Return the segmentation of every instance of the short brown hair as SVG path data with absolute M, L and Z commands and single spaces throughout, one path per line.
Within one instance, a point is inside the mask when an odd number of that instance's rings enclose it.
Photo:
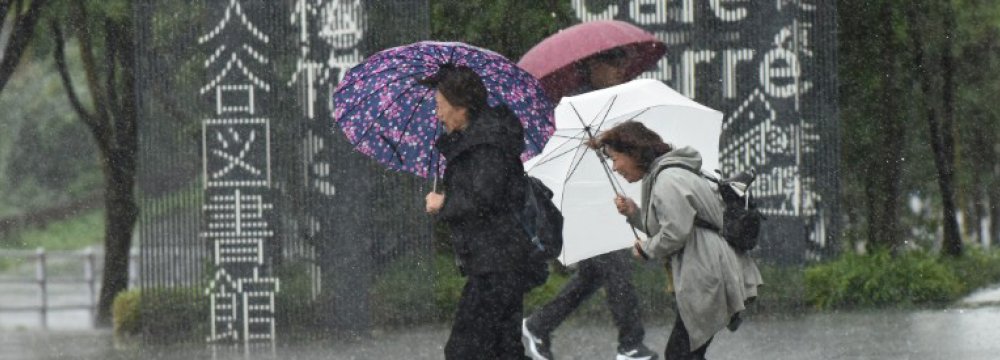
M 659 135 L 641 123 L 629 120 L 619 124 L 603 132 L 593 141 L 589 144 L 592 148 L 602 150 L 608 148 L 632 158 L 647 173 L 655 159 L 672 150 L 671 146 L 663 141 Z

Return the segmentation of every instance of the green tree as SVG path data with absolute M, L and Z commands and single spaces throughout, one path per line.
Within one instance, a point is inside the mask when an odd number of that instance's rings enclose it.
M 576 22 L 569 1 L 561 0 L 527 1 L 521 0 L 431 0 L 431 35 L 436 40 L 460 41 L 493 50 L 506 56 L 515 62 L 533 46 L 546 37 Z
M 867 244 L 872 247 L 895 248 L 902 242 L 902 231 L 899 221 L 899 212 L 903 193 L 901 175 L 903 168 L 903 153 L 906 136 L 902 98 L 898 94 L 905 90 L 901 80 L 901 59 L 896 55 L 902 51 L 902 40 L 895 30 L 901 20 L 899 1 L 887 0 L 864 2 L 838 0 L 839 55 L 843 159 L 840 164 L 844 174 L 863 174 L 863 176 L 844 176 L 846 202 L 860 201 L 864 207 L 847 207 L 849 219 L 866 224 Z
M 994 1 L 980 0 L 958 0 L 953 3 L 956 11 L 957 27 L 955 32 L 956 82 L 956 137 L 963 141 L 956 141 L 958 158 L 956 165 L 956 185 L 959 189 L 957 199 L 969 216 L 968 226 L 975 239 L 991 238 L 994 244 L 1000 239 L 1000 165 L 1000 149 L 996 145 L 1000 139 L 1000 113 L 995 105 L 1000 91 L 1000 82 L 996 81 L 1000 74 L 1000 7 Z M 984 219 L 989 225 L 990 233 L 984 233 L 979 225 Z
M 133 34 L 131 19 L 131 1 L 96 1 L 72 0 L 56 11 L 50 22 L 55 61 L 69 100 L 80 119 L 90 130 L 99 150 L 99 157 L 105 180 L 104 206 L 106 210 L 105 231 L 105 262 L 98 303 L 96 323 L 100 326 L 111 326 L 111 302 L 117 294 L 127 288 L 129 254 L 133 231 L 139 210 L 135 201 L 136 159 L 138 141 L 136 128 L 137 116 L 135 93 Z M 90 94 L 89 103 L 85 104 L 75 91 L 68 67 L 64 49 L 68 38 L 67 33 L 79 42 L 86 84 Z M 69 29 L 63 29 L 58 18 L 69 18 Z
M 905 6 L 907 25 L 906 26 L 913 67 L 920 70 L 916 72 L 913 80 L 919 84 L 920 106 L 917 112 L 922 114 L 927 121 L 929 141 L 937 174 L 937 179 L 941 201 L 944 236 L 943 250 L 947 255 L 958 256 L 962 251 L 962 243 L 957 220 L 957 207 L 955 201 L 955 138 L 954 134 L 955 84 L 955 64 L 952 41 L 956 30 L 954 9 L 949 1 L 941 2 L 916 1 Z M 940 86 L 935 90 L 935 81 L 940 82 Z

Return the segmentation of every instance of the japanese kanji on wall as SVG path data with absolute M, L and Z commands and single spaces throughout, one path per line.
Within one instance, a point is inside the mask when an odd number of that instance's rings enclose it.
M 246 11 L 239 0 L 229 0 L 222 13 L 213 14 L 218 22 L 196 41 L 209 55 L 203 65 L 209 78 L 198 93 L 209 99 L 215 106 L 210 116 L 202 121 L 202 176 L 204 190 L 202 238 L 211 246 L 214 275 L 205 291 L 210 299 L 210 334 L 207 339 L 211 343 L 241 346 L 248 350 L 251 345 L 265 344 L 273 349 L 275 337 L 275 295 L 279 290 L 279 280 L 271 276 L 265 257 L 266 243 L 273 240 L 275 234 L 269 216 L 274 207 L 270 199 L 272 190 L 271 137 L 271 120 L 264 104 L 272 91 L 268 52 L 271 39 L 255 25 L 253 16 Z

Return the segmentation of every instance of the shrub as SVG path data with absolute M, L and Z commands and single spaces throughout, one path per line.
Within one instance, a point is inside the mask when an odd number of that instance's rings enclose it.
M 1000 250 L 987 251 L 977 247 L 968 247 L 960 258 L 944 258 L 943 263 L 953 271 L 957 278 L 961 280 L 964 285 L 962 291 L 964 293 L 995 284 L 1000 281 Z
M 297 340 L 310 334 L 319 326 L 320 318 L 317 305 L 322 303 L 314 298 L 313 294 L 311 270 L 312 263 L 304 261 L 289 261 L 276 268 L 274 272 L 275 276 L 280 279 L 280 290 L 275 295 L 275 326 L 288 333 L 293 340 Z
M 802 311 L 806 306 L 804 268 L 797 266 L 782 266 L 765 263 L 758 264 L 764 284 L 758 288 L 758 297 L 749 309 L 754 313 L 786 313 L 790 311 Z
M 198 297 L 200 292 L 192 288 L 161 288 L 144 290 L 132 289 L 118 294 L 112 304 L 113 330 L 116 337 L 124 337 L 142 335 L 145 342 L 160 343 L 172 343 L 205 340 L 198 337 L 207 334 L 209 315 L 208 303 Z
M 437 291 L 436 286 L 432 287 L 431 282 L 436 278 L 432 275 L 435 270 L 430 264 L 422 264 L 422 256 L 412 256 L 398 259 L 388 264 L 386 268 L 378 274 L 371 289 L 372 308 L 373 322 L 378 325 L 393 325 L 412 324 L 434 320 L 440 317 L 439 307 L 437 301 L 432 302 L 427 300 L 436 297 Z
M 141 295 L 140 291 L 136 289 L 125 291 L 118 294 L 115 298 L 112 305 L 113 327 L 113 332 L 116 337 L 133 336 L 139 334 L 141 330 L 140 301 Z
M 811 304 L 820 309 L 827 309 L 837 307 L 863 307 L 896 305 L 933 304 L 954 300 L 963 290 L 963 285 L 953 272 L 934 257 L 923 251 L 915 251 L 892 257 L 886 250 L 867 255 L 846 254 L 838 259 L 828 263 L 810 267 L 805 272 L 806 297 Z
M 439 253 L 435 256 L 434 267 L 434 288 L 433 293 L 434 303 L 439 314 L 444 318 L 448 318 L 454 314 L 466 280 L 460 276 L 458 269 L 453 256 L 449 253 Z
M 201 289 L 185 287 L 173 288 L 141 289 L 140 301 L 143 342 L 154 343 L 203 342 L 210 326 L 209 307 L 208 301 Z

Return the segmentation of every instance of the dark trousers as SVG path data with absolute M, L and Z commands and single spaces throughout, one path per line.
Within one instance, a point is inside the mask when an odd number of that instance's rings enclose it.
M 641 321 L 637 294 L 632 284 L 632 265 L 629 250 L 625 249 L 581 261 L 576 272 L 555 298 L 532 315 L 529 320 L 529 327 L 540 336 L 546 337 L 587 299 L 603 286 L 606 290 L 607 302 L 615 324 L 619 330 L 619 346 L 623 348 L 632 348 L 642 343 L 644 336 L 644 329 Z
M 705 359 L 705 355 L 708 347 L 712 340 L 711 338 L 701 347 L 692 351 L 688 332 L 678 312 L 675 323 L 668 340 L 664 355 L 664 360 L 701 360 Z
M 516 272 L 501 272 L 469 276 L 460 298 L 450 336 L 445 347 L 445 358 L 451 360 L 496 359 L 525 359 L 523 347 L 521 343 L 521 322 L 523 307 L 523 294 L 531 288 L 525 285 L 524 275 Z

